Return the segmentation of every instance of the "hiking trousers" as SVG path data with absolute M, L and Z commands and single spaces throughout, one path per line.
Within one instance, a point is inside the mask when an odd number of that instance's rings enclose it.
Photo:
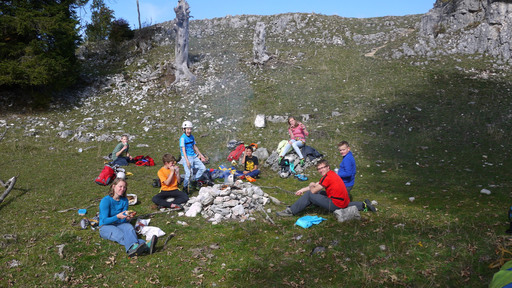
M 100 226 L 99 233 L 101 238 L 113 241 L 125 246 L 126 253 L 132 245 L 137 243 L 141 244 L 146 242 L 142 239 L 138 239 L 136 232 L 133 226 L 129 223 L 115 223 L 111 224 Z
M 336 206 L 328 196 L 318 193 L 315 194 L 310 191 L 307 191 L 290 207 L 294 215 L 296 215 L 302 211 L 310 205 L 315 205 L 326 209 L 330 212 L 334 212 L 336 210 L 341 208 Z
M 249 176 L 253 178 L 254 178 L 260 174 L 260 172 L 257 168 L 256 170 L 254 170 L 246 174 L 245 175 L 245 176 Z M 235 174 L 235 176 L 239 177 L 240 176 L 244 175 L 243 172 L 244 171 L 237 170 Z
M 181 161 L 185 171 L 185 178 L 183 182 L 183 187 L 187 187 L 189 184 L 191 174 L 197 169 L 197 171 L 195 175 L 195 180 L 199 179 L 203 174 L 206 170 L 205 166 L 197 156 L 191 157 L 193 156 L 187 156 L 189 161 L 191 165 L 190 170 L 187 165 L 185 159 L 183 156 Z
M 175 190 L 165 191 L 161 191 L 151 199 L 154 203 L 160 206 L 167 208 L 169 208 L 171 204 L 176 204 L 181 205 L 182 203 L 186 203 L 189 199 L 188 195 L 186 193 L 177 189 Z M 171 202 L 167 202 L 168 197 L 169 198 L 173 198 L 175 199 Z

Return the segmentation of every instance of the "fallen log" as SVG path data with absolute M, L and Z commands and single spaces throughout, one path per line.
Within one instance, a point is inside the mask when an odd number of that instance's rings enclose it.
M 2 194 L 0 197 L 0 203 L 4 202 L 3 201 L 11 191 L 13 188 L 16 182 L 18 175 L 11 178 L 4 183 L 1 179 L 0 181 L 0 185 L 1 185 L 7 189 L 2 193 Z

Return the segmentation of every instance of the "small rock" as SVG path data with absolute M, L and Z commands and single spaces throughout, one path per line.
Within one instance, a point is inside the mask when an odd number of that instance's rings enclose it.
M 491 193 L 491 191 L 487 189 L 483 189 L 479 192 L 482 194 L 490 195 Z

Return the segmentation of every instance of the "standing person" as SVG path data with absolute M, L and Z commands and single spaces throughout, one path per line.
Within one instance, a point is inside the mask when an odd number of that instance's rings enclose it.
M 176 159 L 170 154 L 165 154 L 162 159 L 164 165 L 158 172 L 158 176 L 161 183 L 161 191 L 151 199 L 156 204 L 151 207 L 155 209 L 165 208 L 169 208 L 175 210 L 179 210 L 183 209 L 181 204 L 186 203 L 189 199 L 188 195 L 178 189 L 179 177 L 180 177 L 178 164 L 177 166 Z M 175 198 L 171 203 L 167 202 L 167 198 Z
M 158 238 L 155 234 L 147 244 L 144 240 L 138 239 L 134 227 L 129 223 L 137 213 L 128 209 L 128 200 L 126 196 L 127 186 L 127 182 L 120 178 L 115 179 L 110 187 L 108 195 L 103 198 L 99 205 L 99 233 L 101 238 L 117 242 L 125 247 L 128 257 L 138 256 L 145 252 L 154 253 Z
M 112 153 L 113 164 L 117 164 L 121 166 L 127 166 L 129 162 L 133 160 L 132 156 L 130 156 L 129 152 L 128 135 L 125 134 L 121 136 L 121 142 L 117 144 Z
M 338 209 L 342 209 L 351 206 L 356 206 L 359 211 L 364 211 L 369 210 L 376 213 L 376 210 L 367 198 L 364 202 L 350 202 L 347 191 L 341 178 L 337 176 L 335 172 L 331 171 L 327 160 L 323 159 L 317 163 L 317 170 L 322 176 L 319 182 L 311 182 L 308 187 L 305 187 L 296 191 L 295 195 L 303 195 L 291 206 L 287 207 L 284 211 L 276 212 L 277 216 L 286 217 L 296 215 L 302 211 L 307 207 L 311 205 L 316 205 L 326 209 L 330 212 L 333 212 Z
M 247 146 L 246 148 L 245 146 L 245 151 L 242 160 L 242 164 L 244 164 L 244 171 L 236 171 L 237 175 L 237 176 L 241 176 L 250 177 L 254 178 L 259 175 L 260 171 L 258 170 L 258 166 L 259 162 L 257 157 L 252 155 L 253 153 L 253 147 L 251 146 Z
M 355 182 L 356 168 L 356 163 L 351 151 L 348 141 L 342 141 L 338 143 L 338 149 L 343 158 L 339 166 L 338 173 L 337 173 L 343 181 L 345 185 L 351 201 L 352 201 L 352 197 L 351 193 L 350 193 L 353 187 Z
M 289 116 L 288 121 L 289 126 L 288 130 L 290 137 L 290 139 L 287 144 L 282 151 L 278 160 L 279 164 L 282 159 L 290 149 L 292 147 L 299 157 L 300 159 L 300 165 L 303 166 L 305 162 L 305 160 L 300 150 L 300 148 L 304 146 L 306 141 L 305 137 L 309 135 L 305 125 L 297 121 L 293 116 Z
M 185 172 L 185 177 L 183 185 L 183 191 L 189 191 L 190 178 L 196 168 L 197 170 L 195 177 L 196 180 L 200 178 L 203 174 L 205 172 L 206 168 L 202 161 L 206 161 L 206 159 L 197 146 L 194 137 L 191 133 L 193 128 L 193 124 L 189 121 L 183 121 L 182 127 L 184 134 L 180 138 L 180 150 L 182 158 L 181 162 L 184 168 Z

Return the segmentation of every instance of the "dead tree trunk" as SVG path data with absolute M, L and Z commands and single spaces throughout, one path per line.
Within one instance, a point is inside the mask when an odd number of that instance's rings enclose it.
M 16 182 L 17 178 L 17 176 L 15 176 L 11 178 L 4 183 L 1 179 L 0 181 L 0 185 L 7 189 L 2 193 L 2 195 L 0 197 L 0 203 L 2 203 L 6 197 L 10 192 L 13 188 Z
M 139 4 L 139 0 L 136 1 L 137 5 L 138 18 L 139 30 L 141 29 L 141 25 L 140 14 Z
M 266 33 L 265 30 L 265 24 L 262 22 L 257 22 L 256 24 L 255 31 L 253 39 L 253 57 L 254 55 L 253 63 L 263 65 L 267 61 L 268 61 L 270 57 L 267 54 L 265 42 Z
M 175 50 L 175 65 L 176 69 L 175 76 L 175 80 L 172 84 L 176 83 L 183 79 L 188 79 L 190 83 L 194 82 L 196 80 L 196 76 L 192 74 L 189 70 L 190 65 L 190 61 L 188 56 L 189 44 L 189 21 L 190 15 L 189 6 L 186 0 L 179 0 L 178 6 L 174 8 L 176 15 L 174 26 L 174 29 L 176 33 Z

